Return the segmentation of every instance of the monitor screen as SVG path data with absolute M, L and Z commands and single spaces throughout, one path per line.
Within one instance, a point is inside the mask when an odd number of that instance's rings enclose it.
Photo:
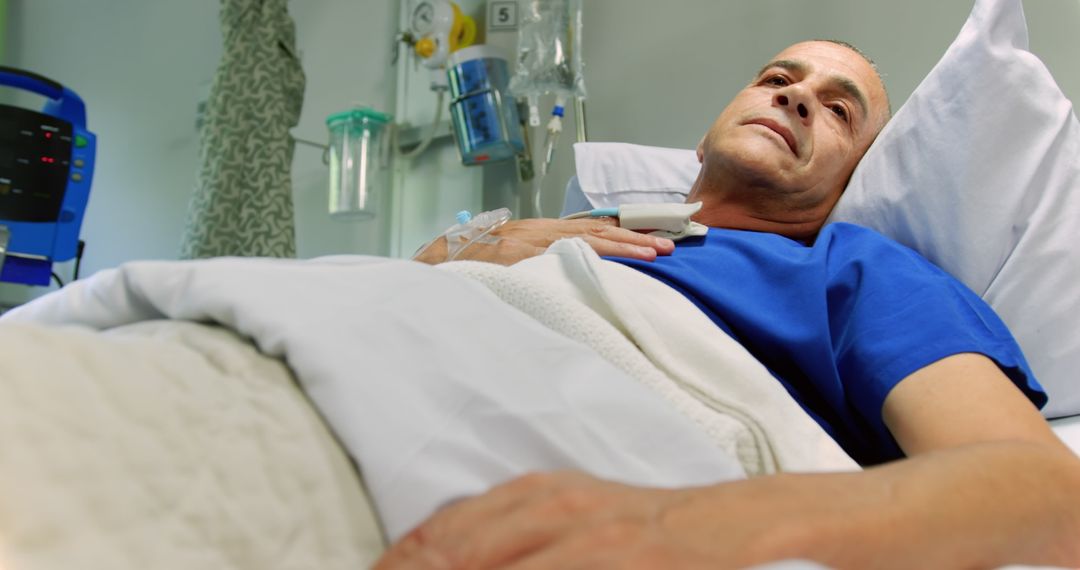
M 11 117 L 1 111 L 0 112 L 0 141 L 12 141 L 16 139 L 18 127 L 15 120 Z

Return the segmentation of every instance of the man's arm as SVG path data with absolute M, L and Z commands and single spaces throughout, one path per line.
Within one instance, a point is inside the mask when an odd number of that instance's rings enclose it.
M 883 410 L 884 420 L 907 455 L 916 459 L 893 475 L 892 485 L 899 505 L 908 505 L 904 516 L 924 521 L 915 538 L 949 537 L 952 566 L 977 562 L 999 565 L 1020 562 L 1080 566 L 1080 461 L 1055 435 L 1036 409 L 991 360 L 981 355 L 960 354 L 937 362 L 907 377 L 888 395 Z
M 509 221 L 491 233 L 500 240 L 494 244 L 477 243 L 463 250 L 456 259 L 486 261 L 508 265 L 529 257 L 541 254 L 550 245 L 559 239 L 575 237 L 583 238 L 599 255 L 626 257 L 651 261 L 658 255 L 669 255 L 674 249 L 674 243 L 670 240 L 651 236 L 619 227 L 616 219 L 604 217 L 572 220 L 540 219 L 529 219 Z M 438 238 L 413 259 L 435 265 L 447 260 L 447 246 L 445 238 Z
M 910 458 L 856 473 L 778 475 L 693 489 L 663 490 L 625 486 L 574 473 L 529 475 L 441 511 L 399 542 L 380 563 L 381 568 L 494 568 L 515 564 L 513 568 L 592 567 L 738 567 L 785 558 L 812 559 L 838 568 L 995 567 L 1011 563 L 1080 566 L 1080 460 L 1060 443 L 1034 408 L 991 361 L 979 355 L 961 354 L 933 363 L 903 380 L 886 399 L 883 417 Z

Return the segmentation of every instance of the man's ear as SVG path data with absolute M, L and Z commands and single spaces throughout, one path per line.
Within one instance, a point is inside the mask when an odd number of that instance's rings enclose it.
M 696 148 L 696 154 L 699 164 L 703 164 L 703 147 L 705 140 L 704 136 L 699 142 Z

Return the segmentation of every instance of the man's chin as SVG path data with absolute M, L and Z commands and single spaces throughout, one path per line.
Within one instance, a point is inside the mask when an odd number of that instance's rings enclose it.
M 715 151 L 736 160 L 749 161 L 765 161 L 770 163 L 772 168 L 791 169 L 799 163 L 799 159 L 792 151 L 783 138 L 762 126 L 752 125 L 749 129 L 744 131 L 737 137 L 732 137 L 723 143 L 714 147 Z
M 722 178 L 729 184 L 750 187 L 774 188 L 778 190 L 792 186 L 791 178 L 799 166 L 790 155 L 786 157 L 778 154 L 774 149 L 761 149 L 757 152 L 753 149 L 744 149 L 736 155 L 730 154 L 716 162 L 720 167 L 703 169 L 703 175 L 707 175 L 717 181 Z M 711 164 L 707 156 L 705 165 Z

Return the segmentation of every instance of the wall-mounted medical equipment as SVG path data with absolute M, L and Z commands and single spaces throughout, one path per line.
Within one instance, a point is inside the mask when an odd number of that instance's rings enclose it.
M 0 66 L 0 84 L 44 96 L 46 101 L 41 112 L 14 106 L 0 105 L 0 228 L 0 240 L 7 234 L 7 244 L 0 244 L 0 280 L 31 285 L 49 285 L 53 263 L 74 259 L 79 251 L 79 233 L 89 195 L 95 160 L 96 136 L 86 129 L 85 105 L 80 97 L 60 83 L 28 71 Z
M 392 116 L 366 107 L 357 107 L 349 110 L 331 115 L 326 119 L 329 135 L 329 214 L 339 218 L 370 219 L 375 216 L 380 195 L 389 185 L 389 143 L 386 132 L 392 122 Z
M 475 21 L 463 13 L 457 4 L 448 0 L 411 0 L 407 29 L 396 36 L 394 51 L 394 63 L 398 61 L 398 49 L 402 42 L 411 47 L 410 52 L 432 73 L 430 87 L 437 94 L 435 117 L 426 135 L 416 147 L 407 152 L 402 152 L 397 143 L 397 125 L 394 126 L 394 150 L 401 158 L 410 159 L 422 153 L 434 139 L 439 129 L 445 105 L 445 92 L 449 89 L 445 67 L 448 57 L 457 50 L 470 46 L 475 41 L 477 29 Z
M 477 31 L 475 21 L 470 17 L 464 14 L 456 3 L 445 0 L 417 0 L 411 13 L 409 34 L 414 52 L 428 69 L 442 69 L 450 54 L 457 50 L 471 45 L 475 40 Z
M 509 85 L 509 91 L 516 97 L 526 99 L 529 111 L 529 124 L 534 127 L 541 125 L 538 108 L 540 96 L 554 93 L 555 101 L 545 131 L 545 138 L 539 159 L 537 176 L 533 180 L 533 214 L 542 216 L 540 194 L 543 182 L 551 163 L 563 128 L 562 123 L 567 103 L 571 101 L 577 102 L 578 115 L 579 140 L 584 139 L 583 105 L 579 104 L 586 98 L 581 48 L 582 44 L 582 0 L 522 0 L 519 4 L 522 10 L 517 50 L 517 67 Z
M 447 72 L 452 99 L 450 106 L 451 119 L 462 162 L 468 166 L 512 158 L 525 150 L 522 131 L 516 104 L 506 91 L 509 78 L 507 61 L 496 49 L 485 45 L 475 45 L 457 51 L 450 55 L 447 64 Z

